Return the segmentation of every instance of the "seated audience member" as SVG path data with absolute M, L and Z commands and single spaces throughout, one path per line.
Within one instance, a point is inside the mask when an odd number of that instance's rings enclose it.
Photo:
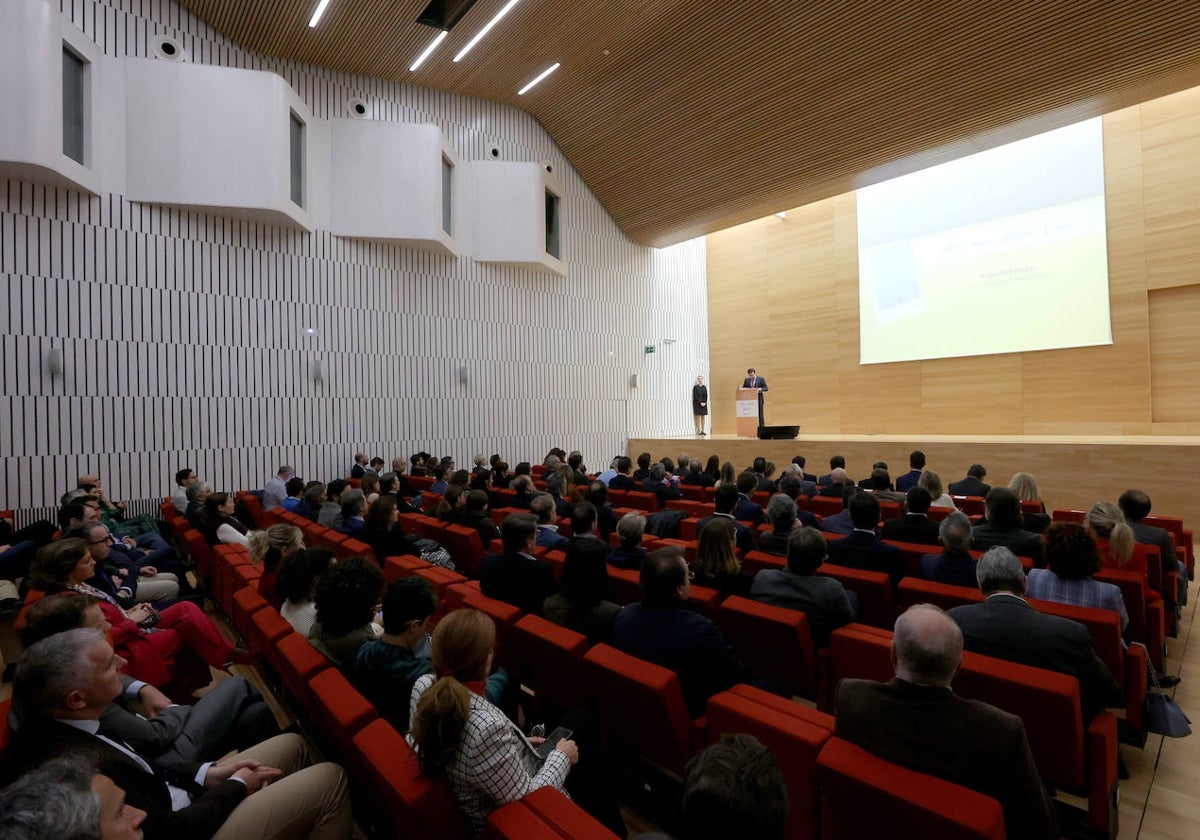
M 608 483 L 610 490 L 628 491 L 637 489 L 637 482 L 632 473 L 632 460 L 625 455 L 617 459 L 616 470 L 617 473 Z
M 898 503 L 903 508 L 906 501 L 905 493 L 893 490 L 891 480 L 887 468 L 874 468 L 868 482 L 868 489 L 882 502 L 886 501 Z
M 627 653 L 675 671 L 679 678 L 684 696 L 693 718 L 703 714 L 709 697 L 747 679 L 748 671 L 712 620 L 688 609 L 691 576 L 683 552 L 672 547 L 657 550 L 648 554 L 641 570 L 642 601 L 627 606 L 619 612 L 614 620 L 612 645 Z
M 779 493 L 771 498 L 767 507 L 767 517 L 773 529 L 769 532 L 760 532 L 758 536 L 758 550 L 778 556 L 786 556 L 788 552 L 788 542 L 792 532 L 797 526 L 797 509 L 793 500 L 783 493 Z
M 567 458 L 567 464 L 573 474 L 572 479 L 574 484 L 588 484 L 591 480 L 587 473 L 587 469 L 583 462 L 583 455 L 578 451 L 572 451 Z
M 367 506 L 367 500 L 363 490 L 351 488 L 344 491 L 341 496 L 342 520 L 337 529 L 340 533 L 355 535 L 359 533 L 365 525 L 364 513 Z
M 806 458 L 800 454 L 792 458 L 792 463 L 799 468 L 802 481 L 807 481 L 817 484 L 817 476 L 806 472 Z
M 872 494 L 854 490 L 848 502 L 848 509 L 854 528 L 850 534 L 827 545 L 830 563 L 848 567 L 887 572 L 894 588 L 907 572 L 905 561 L 899 548 L 882 541 L 875 530 L 879 515 L 879 502 Z
M 278 470 L 276 475 L 267 482 L 262 491 L 262 503 L 264 510 L 270 510 L 281 505 L 288 496 L 286 486 L 287 482 L 295 475 L 295 470 L 289 465 L 281 465 Z
M 201 526 L 200 531 L 209 545 L 227 544 L 240 545 L 250 549 L 249 529 L 234 516 L 235 498 L 231 493 L 219 492 L 209 494 L 206 498 L 198 520 Z
M 608 564 L 621 568 L 640 569 L 647 552 L 645 548 L 641 545 L 645 531 L 646 523 L 646 517 L 640 513 L 631 512 L 624 515 L 618 523 L 616 530 L 620 541 L 620 545 L 608 553 L 607 560 Z
M 925 469 L 918 480 L 917 485 L 925 489 L 930 495 L 932 501 L 930 506 L 952 509 L 958 509 L 951 496 L 944 491 L 942 482 L 939 475 L 934 471 Z
M 607 486 L 598 481 L 588 483 L 584 501 L 594 506 L 596 513 L 596 530 L 601 540 L 607 542 L 616 528 L 617 521 L 612 505 L 607 499 L 608 490 Z
M 302 498 L 302 503 L 298 511 L 303 516 L 311 521 L 316 522 L 326 498 L 326 485 L 319 481 L 311 481 L 306 483 Z
M 881 533 L 885 540 L 931 545 L 937 545 L 939 540 L 939 524 L 928 518 L 928 511 L 932 500 L 928 491 L 922 487 L 916 486 L 909 490 L 905 497 L 906 513 L 898 518 L 883 522 Z
M 354 461 L 349 474 L 350 478 L 359 479 L 363 478 L 366 473 L 369 462 L 368 456 L 364 452 L 359 452 L 354 455 Z
M 282 606 L 282 600 L 276 592 L 276 578 L 279 565 L 287 558 L 296 552 L 304 549 L 303 532 L 295 526 L 284 523 L 277 523 L 262 531 L 251 532 L 250 558 L 253 564 L 260 565 L 262 570 L 257 587 L 259 592 L 267 601 L 278 609 Z
M 1056 812 L 1036 769 L 1021 718 L 981 702 L 959 698 L 950 687 L 961 663 L 964 633 L 936 606 L 924 604 L 911 607 L 897 619 L 891 649 L 895 678 L 887 683 L 845 678 L 836 689 L 836 735 L 890 762 L 971 788 L 997 800 L 1003 809 L 1007 836 L 1014 838 L 1058 838 Z
M 844 456 L 839 455 L 835 455 L 830 457 L 830 473 L 824 474 L 816 479 L 816 482 L 821 488 L 833 482 L 833 471 L 837 469 L 842 469 L 844 473 L 845 464 L 845 460 Z
M 101 713 L 99 734 L 126 744 L 161 767 L 193 779 L 203 762 L 216 760 L 232 750 L 242 749 L 278 733 L 273 713 L 257 690 L 242 677 L 231 676 L 219 681 L 192 705 L 177 705 L 155 687 L 122 674 L 122 692 Z M 103 611 L 94 598 L 74 592 L 62 592 L 39 600 L 29 608 L 20 634 L 21 642 L 26 648 L 56 634 L 83 627 L 108 630 Z M 141 713 L 132 705 L 136 701 L 142 705 Z
M 736 521 L 735 511 L 740 499 L 740 495 L 736 485 L 727 482 L 723 482 L 718 485 L 714 498 L 715 513 L 710 517 L 704 517 L 696 523 L 697 535 L 712 518 L 722 518 L 735 522 L 737 548 L 747 551 L 754 550 L 756 546 L 755 531 L 748 526 Z
M 1177 608 L 1174 598 L 1174 576 L 1166 578 L 1163 593 L 1150 587 L 1148 565 L 1145 559 L 1135 560 L 1135 539 L 1133 531 L 1126 521 L 1122 512 L 1118 506 L 1110 502 L 1101 501 L 1093 504 L 1084 521 L 1085 530 L 1094 538 L 1101 556 L 1101 567 L 1116 569 L 1130 569 L 1140 572 L 1143 578 L 1145 599 L 1148 603 L 1161 597 L 1166 608 L 1176 612 Z
M 98 769 L 126 793 L 127 805 L 147 812 L 143 827 L 146 837 L 290 837 L 351 838 L 352 826 L 347 781 L 341 768 L 333 764 L 311 765 L 311 755 L 302 738 L 293 734 L 277 736 L 200 770 L 194 779 L 154 770 L 152 760 L 96 734 L 102 713 L 121 692 L 120 660 L 98 629 L 80 628 L 50 636 L 27 649 L 13 686 L 13 710 L 21 723 L 4 757 L 5 776 L 10 780 L 60 756 L 94 756 Z
M 1069 522 L 1052 523 L 1045 533 L 1047 568 L 1030 570 L 1026 591 L 1029 597 L 1079 606 L 1109 609 L 1119 613 L 1121 630 L 1125 633 L 1129 618 L 1120 588 L 1114 584 L 1096 580 L 1091 576 L 1101 569 L 1101 558 L 1095 541 L 1087 532 L 1084 526 Z
M 939 533 L 943 548 L 943 553 L 923 555 L 921 563 L 921 574 L 924 579 L 941 583 L 974 588 L 976 584 L 976 562 L 970 551 L 972 536 L 972 528 L 969 518 L 958 510 L 947 516 L 939 525 Z
M 493 488 L 499 490 L 508 489 L 512 478 L 509 463 L 499 458 L 492 466 L 491 471 L 491 483 Z
M 986 469 L 980 464 L 972 464 L 968 469 L 965 478 L 957 482 L 949 483 L 949 493 L 953 496 L 970 496 L 985 497 L 992 487 L 981 480 L 987 476 Z
M 356 536 L 371 547 L 376 560 L 381 566 L 387 557 L 409 555 L 420 556 L 421 550 L 417 539 L 405 533 L 399 521 L 399 513 L 397 499 L 394 495 L 380 497 L 368 510 L 364 518 L 364 526 Z
M 1141 490 L 1126 490 L 1119 499 L 1118 504 L 1133 532 L 1135 541 L 1140 544 L 1156 546 L 1159 551 L 1163 574 L 1163 588 L 1169 592 L 1178 590 L 1178 603 L 1187 603 L 1187 581 L 1181 574 L 1171 534 L 1165 529 L 1146 524 L 1143 520 L 1150 513 L 1152 505 L 1149 496 Z M 1178 581 L 1177 586 L 1172 586 L 1171 577 Z
M 632 477 L 633 481 L 639 485 L 649 477 L 649 472 L 652 455 L 647 452 L 643 452 L 637 457 L 636 461 L 638 468 L 633 472 Z
M 373 475 L 377 476 L 381 474 L 385 465 L 385 462 L 383 458 L 379 456 L 374 456 L 371 459 L 366 471 L 364 478 Z
M 485 557 L 481 568 L 480 583 L 483 594 L 516 606 L 524 613 L 541 614 L 545 600 L 558 589 L 551 566 L 533 556 L 538 525 L 534 517 L 528 514 L 511 514 L 504 519 L 500 529 L 504 553 Z
M 837 534 L 849 534 L 854 528 L 848 508 L 849 500 L 857 490 L 853 484 L 848 483 L 843 485 L 829 485 L 841 487 L 842 495 L 842 510 L 835 514 L 825 516 L 819 527 L 823 532 Z
M 752 471 L 757 481 L 756 490 L 771 493 L 775 492 L 775 482 L 771 479 L 771 475 L 774 471 L 774 464 L 760 456 L 755 458 L 752 464 Z
M 1042 541 L 1038 534 L 1022 529 L 1020 503 L 1015 494 L 1007 488 L 993 487 L 985 497 L 986 519 L 973 527 L 973 544 L 976 549 L 983 550 L 999 545 L 1009 548 L 1018 556 L 1031 557 L 1036 568 L 1045 567 Z
M 303 495 L 306 484 L 303 479 L 297 476 L 294 476 L 286 482 L 285 486 L 286 498 L 282 501 L 280 506 L 285 510 L 296 513 L 300 513 L 303 503 Z
M 336 479 L 326 484 L 326 498 L 319 511 L 317 521 L 319 525 L 336 530 L 342 524 L 341 499 L 342 494 L 350 485 L 343 479 Z
M 568 484 L 562 474 L 556 473 L 546 478 L 546 492 L 555 503 L 555 517 L 560 518 L 569 518 L 574 504 L 568 497 L 568 493 L 573 493 L 573 486 Z
M 366 504 L 369 505 L 375 501 L 379 494 L 380 490 L 380 480 L 377 474 L 368 472 L 360 481 L 358 490 L 363 493 Z
M 428 460 L 428 453 L 420 452 L 410 456 L 410 467 L 409 471 L 410 475 L 423 477 L 428 474 L 426 465 Z
M 444 494 L 449 485 L 446 479 L 446 468 L 439 464 L 433 467 L 431 474 L 433 478 L 433 482 L 430 488 L 430 492 L 436 494 Z
M 1021 527 L 1028 531 L 1040 534 L 1044 532 L 1051 522 L 1051 518 L 1045 511 L 1045 505 L 1042 499 L 1036 479 L 1032 474 L 1025 472 L 1018 472 L 1012 476 L 1008 487 L 1016 496 L 1022 508 L 1022 522 Z M 1036 502 L 1040 509 L 1040 513 L 1025 512 L 1023 503 Z
M 383 578 L 378 564 L 364 557 L 350 557 L 332 566 L 318 581 L 315 595 L 316 617 L 308 636 L 309 641 L 339 669 L 352 672 L 360 646 L 382 634 L 383 629 L 376 621 L 376 613 L 383 587 Z
M 1036 611 L 1025 599 L 1027 584 L 1025 573 L 1017 557 L 1006 547 L 992 547 L 977 562 L 978 586 L 986 597 L 985 603 L 960 606 L 949 611 L 949 615 L 963 631 L 966 649 L 981 654 L 1074 676 L 1079 682 L 1083 717 L 1087 722 L 1104 707 L 1122 705 L 1122 696 L 1110 672 L 1092 649 L 1088 630 L 1078 622 Z
M 131 560 L 127 546 L 111 537 L 106 526 L 100 521 L 85 522 L 79 521 L 62 531 L 62 537 L 86 540 L 88 553 L 96 563 L 95 574 L 86 583 L 97 588 L 124 609 L 133 607 L 135 603 L 155 603 L 159 606 L 169 605 L 181 592 L 179 577 L 175 574 L 159 572 L 157 567 Z
M 715 454 L 711 454 L 707 460 L 703 469 L 704 474 L 713 479 L 714 484 L 720 480 L 720 467 L 721 465 L 719 457 Z
M 872 464 L 871 473 L 868 477 L 858 481 L 857 485 L 860 490 L 873 490 L 872 476 L 876 470 L 888 471 L 888 466 L 886 462 L 882 461 L 878 461 Z M 888 486 L 884 489 L 893 490 L 889 473 Z
M 570 769 L 580 759 L 576 742 L 564 738 L 543 760 L 533 745 L 495 704 L 470 687 L 486 679 L 492 662 L 496 631 L 492 618 L 478 611 L 464 608 L 452 612 L 439 622 L 432 637 L 432 673 L 417 678 L 410 700 L 411 736 L 423 775 L 446 778 L 471 836 L 481 836 L 488 813 L 541 787 L 555 787 L 563 793 Z
M 804 493 L 803 484 L 812 482 L 803 482 L 799 477 L 801 472 L 798 466 L 792 464 L 778 482 L 778 493 L 784 495 L 792 501 L 796 509 L 796 517 L 802 526 L 819 527 L 820 519 L 814 514 L 799 507 L 798 502 L 799 496 Z M 768 509 L 765 521 L 770 522 L 770 514 Z M 811 486 L 815 489 L 815 483 Z
M 64 756 L 47 762 L 19 778 L 0 792 L 0 835 L 9 840 L 57 840 L 64 837 L 73 840 L 139 840 L 143 835 L 141 827 L 147 813 L 126 803 L 125 794 L 109 777 L 97 772 L 94 757 Z
M 724 840 L 735 837 L 755 838 L 759 840 L 782 840 L 789 812 L 788 792 L 783 775 L 772 753 L 751 734 L 728 735 L 696 755 L 687 766 L 684 779 L 679 840 Z
M 849 477 L 844 468 L 836 467 L 830 472 L 829 481 L 822 485 L 818 495 L 825 497 L 837 498 L 841 497 L 844 498 L 846 489 L 854 487 L 854 483 Z
M 175 473 L 175 482 L 177 486 L 172 493 L 171 504 L 178 513 L 185 514 L 187 510 L 188 502 L 186 490 L 191 483 L 196 480 L 196 476 L 194 472 L 191 468 L 184 468 Z
M 602 542 L 593 539 L 573 541 L 567 552 L 562 574 L 562 589 L 546 598 L 543 606 L 545 619 L 587 636 L 590 643 L 608 642 L 611 638 L 613 619 L 622 608 L 611 600 L 606 566 L 607 548 Z
M 665 507 L 667 501 L 682 498 L 682 492 L 676 487 L 677 481 L 674 476 L 669 476 L 666 466 L 660 462 L 651 466 L 648 478 L 644 482 L 640 489 L 655 494 L 660 508 Z
M 717 479 L 704 471 L 704 466 L 699 459 L 692 459 L 689 464 L 689 469 L 687 473 L 681 477 L 680 482 L 683 485 L 703 487 L 708 487 L 715 486 Z
M 198 527 L 198 517 L 204 502 L 211 490 L 208 484 L 197 479 L 191 482 L 186 489 L 187 506 L 184 516 L 193 527 Z
M 558 533 L 556 505 L 553 498 L 548 494 L 538 494 L 530 503 L 529 509 L 531 514 L 536 517 L 538 531 L 536 537 L 535 544 L 550 550 L 564 550 L 569 542 L 568 538 Z
M 735 525 L 726 518 L 712 517 L 698 535 L 697 559 L 693 571 L 693 580 L 696 585 L 712 588 L 720 592 L 722 599 L 731 595 L 748 596 L 752 580 L 743 570 L 735 552 Z
M 307 638 L 317 617 L 315 598 L 316 587 L 321 577 L 337 562 L 332 552 L 323 546 L 297 551 L 281 563 L 278 569 L 275 591 L 283 603 L 279 610 L 282 617 L 299 633 Z
M 806 614 L 814 644 L 818 648 L 827 647 L 832 631 L 854 620 L 856 599 L 846 591 L 842 583 L 834 578 L 815 574 L 826 558 L 826 542 L 820 531 L 806 527 L 793 531 L 789 536 L 786 568 L 781 570 L 765 569 L 755 575 L 749 597 L 768 605 L 799 610 Z
M 905 493 L 910 489 L 918 484 L 926 465 L 926 459 L 923 452 L 915 450 L 911 452 L 909 458 L 910 470 L 902 475 L 898 476 L 895 483 L 895 488 L 897 492 Z M 930 494 L 935 499 L 941 494 Z
M 159 611 L 147 604 L 139 604 L 126 611 L 110 596 L 86 582 L 94 575 L 95 562 L 84 539 L 62 538 L 41 549 L 31 567 L 27 581 L 29 588 L 51 594 L 69 590 L 90 596 L 100 605 L 114 644 L 128 660 L 127 674 L 161 688 L 171 684 L 173 695 L 183 697 L 212 681 L 207 666 L 222 668 L 234 664 L 235 646 L 226 640 L 207 615 L 193 603 L 182 600 Z
M 737 480 L 738 498 L 736 506 L 732 512 L 735 519 L 742 522 L 749 522 L 752 528 L 756 528 L 766 520 L 762 506 L 751 498 L 752 494 L 758 491 L 758 481 L 754 473 L 748 471 L 742 473 Z
M 726 483 L 736 485 L 737 473 L 732 463 L 727 461 L 721 464 L 720 471 L 718 478 L 718 484 Z
M 619 474 L 618 468 L 618 464 L 622 456 L 617 455 L 613 458 L 608 469 L 604 470 L 596 476 L 596 480 L 601 482 L 607 487 L 610 481 Z
M 607 554 L 610 544 L 605 540 L 601 539 L 598 533 L 598 511 L 592 503 L 585 501 L 572 507 L 571 520 L 572 535 L 568 540 L 565 550 L 569 551 L 571 546 L 583 541 L 598 542 L 603 546 L 603 552 Z
M 509 485 L 515 494 L 508 502 L 509 507 L 521 509 L 528 509 L 533 499 L 537 494 L 531 477 L 527 474 L 517 474 Z

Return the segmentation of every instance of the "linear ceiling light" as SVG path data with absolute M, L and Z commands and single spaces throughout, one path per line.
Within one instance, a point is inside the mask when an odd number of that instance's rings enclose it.
M 452 60 L 457 63 L 514 7 L 520 0 L 510 0 L 467 44 Z
M 523 95 L 561 66 L 557 61 L 556 63 L 549 67 L 518 91 L 518 95 Z
M 318 24 L 326 9 L 329 4 L 330 0 L 320 0 L 308 24 L 309 28 L 315 28 Z
M 425 61 L 448 34 L 448 31 L 440 31 L 409 68 L 410 72 L 417 70 L 421 65 Z

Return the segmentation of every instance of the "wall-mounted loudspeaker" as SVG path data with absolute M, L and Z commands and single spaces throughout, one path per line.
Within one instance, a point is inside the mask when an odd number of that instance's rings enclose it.
M 347 110 L 350 117 L 357 119 L 366 119 L 369 113 L 369 109 L 366 100 L 360 97 L 354 97 L 347 101 Z
M 488 159 L 497 160 L 501 158 L 501 151 L 498 145 L 488 145 L 487 154 Z
M 458 368 L 458 379 L 459 383 L 464 385 L 468 383 L 468 371 L 467 367 L 463 366 Z
M 544 168 L 546 172 L 552 174 L 554 170 L 553 164 L 549 163 L 545 163 Z
M 180 43 L 174 39 L 164 35 L 156 35 L 151 38 L 150 47 L 152 53 L 157 59 L 175 62 L 182 62 L 187 60 L 187 55 Z
M 64 371 L 64 356 L 63 349 L 59 347 L 52 347 L 47 351 L 45 363 L 47 373 L 52 377 L 59 377 L 63 375 Z

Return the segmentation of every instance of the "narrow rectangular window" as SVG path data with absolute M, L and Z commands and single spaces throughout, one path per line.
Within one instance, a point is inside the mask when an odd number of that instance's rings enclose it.
M 86 136 L 86 74 L 87 62 L 79 56 L 64 43 L 62 50 L 62 99 L 63 153 L 80 164 L 85 166 Z
M 546 252 L 553 257 L 561 259 L 560 232 L 560 220 L 559 216 L 560 202 L 559 197 L 547 189 L 545 195 L 545 220 L 546 242 Z
M 442 157 L 442 228 L 447 235 L 453 236 L 453 173 L 454 167 L 447 157 Z
M 292 111 L 290 122 L 290 166 L 291 200 L 300 207 L 304 207 L 304 188 L 305 172 L 304 161 L 305 153 L 304 122 Z

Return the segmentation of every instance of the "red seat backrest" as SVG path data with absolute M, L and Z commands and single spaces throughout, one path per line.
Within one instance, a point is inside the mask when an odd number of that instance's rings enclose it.
M 902 612 L 914 604 L 925 603 L 933 604 L 945 610 L 966 604 L 981 603 L 984 599 L 982 592 L 976 588 L 951 585 L 922 579 L 918 577 L 906 577 L 901 580 L 898 586 L 897 599 L 898 610 Z
M 719 607 L 716 620 L 727 639 L 757 678 L 772 678 L 782 680 L 790 693 L 812 698 L 816 691 L 816 672 L 815 651 L 806 615 L 798 610 L 776 607 L 738 596 L 729 596 Z
M 896 616 L 895 605 L 889 576 L 884 572 L 868 571 L 825 563 L 817 569 L 817 574 L 832 577 L 840 581 L 846 589 L 855 592 L 858 599 L 858 621 L 880 627 L 892 628 Z
M 532 688 L 539 703 L 548 701 L 562 708 L 587 708 L 590 698 L 583 659 L 589 647 L 587 637 L 535 615 L 526 615 L 516 623 L 514 636 L 520 655 L 520 671 L 523 681 Z

